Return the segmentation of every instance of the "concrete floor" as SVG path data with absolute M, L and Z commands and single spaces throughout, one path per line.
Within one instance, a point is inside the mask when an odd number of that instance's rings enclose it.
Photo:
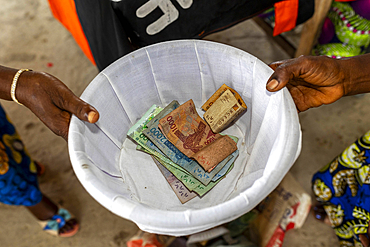
M 51 236 L 42 232 L 34 218 L 29 214 L 25 208 L 0 205 L 0 245 L 4 247 L 11 246 L 92 246 L 125 246 L 125 242 L 137 231 L 136 225 L 111 213 L 95 201 L 84 189 L 75 176 L 70 163 L 66 144 L 63 139 L 57 137 L 40 122 L 29 110 L 14 103 L 1 101 L 3 105 L 22 137 L 32 157 L 46 165 L 47 169 L 45 176 L 40 179 L 40 186 L 43 192 L 56 202 L 71 210 L 81 222 L 81 231 L 72 238 L 63 239 Z M 67 31 L 52 17 L 46 0 L 35 0 L 13 1 L 0 0 L 0 65 L 17 68 L 29 68 L 50 73 L 62 80 L 75 94 L 80 95 L 88 84 L 98 73 L 97 69 L 88 61 Z M 366 109 L 370 102 L 370 94 L 362 97 L 346 97 L 331 105 L 309 110 L 300 114 L 303 136 L 303 146 L 301 155 L 291 170 L 295 177 L 306 191 L 310 193 L 310 181 L 313 173 L 329 162 L 347 146 L 367 131 L 370 126 L 370 118 L 366 116 Z M 250 19 L 224 32 L 211 35 L 208 39 L 232 45 L 250 53 L 267 63 L 289 57 L 268 38 Z M 338 242 L 331 228 L 314 220 L 311 214 L 301 229 L 288 232 L 283 247 L 307 246 L 311 247 L 322 246 L 338 246 Z M 300 31 L 294 31 L 288 34 L 296 41 Z

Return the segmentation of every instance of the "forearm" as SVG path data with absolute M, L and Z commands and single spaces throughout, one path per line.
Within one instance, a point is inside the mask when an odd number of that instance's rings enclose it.
M 11 94 L 10 96 L 11 86 L 12 82 L 15 75 L 17 71 L 16 69 L 13 69 L 2 66 L 0 66 L 0 99 L 9 100 L 11 100 Z
M 0 65 L 0 99 L 8 100 L 12 100 L 11 93 L 11 89 L 14 78 L 19 69 L 15 69 L 6 67 Z M 20 103 L 24 103 L 24 99 L 30 96 L 28 90 L 29 92 L 29 84 L 30 80 L 36 79 L 34 78 L 37 73 L 30 71 L 23 71 L 18 77 L 15 89 L 15 97 Z
M 46 73 L 33 71 L 29 69 L 28 71 L 24 71 L 19 74 L 16 84 L 15 91 L 15 97 L 19 103 L 23 104 L 27 101 L 34 96 L 34 92 L 40 86 L 40 82 L 44 80 L 46 83 L 48 80 L 48 76 Z M 0 99 L 9 100 L 13 100 L 11 96 L 11 89 L 16 73 L 20 70 L 1 66 L 0 64 Z
M 370 93 L 370 54 L 364 54 L 366 55 L 354 56 L 356 57 L 347 58 L 339 60 L 342 68 L 345 74 L 345 95 L 352 95 L 366 93 Z

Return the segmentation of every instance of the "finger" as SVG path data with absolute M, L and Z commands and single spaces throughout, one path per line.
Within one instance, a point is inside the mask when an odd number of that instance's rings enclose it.
M 81 100 L 79 100 L 78 105 L 75 105 L 74 109 L 76 110 L 70 112 L 75 115 L 81 120 L 86 121 L 90 123 L 94 123 L 98 121 L 99 117 L 99 113 L 95 108 Z
M 279 61 L 271 63 L 268 65 L 271 69 L 276 70 L 276 68 L 282 64 L 283 64 L 283 61 Z
M 290 74 L 287 70 L 283 69 L 280 69 L 280 67 L 278 67 L 268 80 L 266 85 L 266 89 L 271 92 L 275 92 L 280 90 L 284 87 L 286 86 L 290 79 Z
M 311 108 L 313 108 L 318 107 L 326 103 L 325 102 L 326 98 L 322 96 L 322 92 L 319 91 L 314 89 L 298 85 L 298 86 L 293 87 L 290 91 L 297 107 L 300 111 L 305 111 Z M 328 103 L 333 102 L 336 100 L 332 101 Z
M 303 112 L 309 109 L 309 108 L 306 103 L 305 100 L 304 96 L 300 88 L 295 87 L 289 84 L 288 83 L 287 87 L 292 97 L 297 109 L 298 113 Z
M 284 64 L 289 63 L 290 63 L 296 59 L 294 58 L 290 59 L 282 60 L 270 63 L 268 66 L 274 70 L 276 70 L 276 68 Z
M 310 107 L 304 102 L 303 102 L 297 98 L 293 98 L 295 104 L 298 111 L 298 113 L 303 112 L 312 107 Z
M 67 141 L 68 137 L 69 124 L 71 116 L 69 112 L 61 110 L 56 107 L 52 108 L 54 109 L 51 109 L 48 115 L 42 116 L 39 117 L 42 122 L 55 134 L 59 136 L 60 136 Z
M 65 110 L 75 115 L 81 120 L 86 121 L 90 123 L 94 123 L 98 121 L 99 117 L 99 112 L 92 106 L 82 100 L 76 96 L 71 92 L 68 92 L 68 96 L 64 96 L 60 106 L 58 105 L 62 110 Z
M 300 56 L 302 57 L 291 59 L 285 60 L 281 62 L 276 62 L 281 64 L 275 68 L 275 71 L 268 80 L 266 87 L 268 91 L 275 92 L 282 89 L 283 87 L 287 85 L 287 83 L 295 77 L 299 77 L 301 72 L 302 68 L 307 66 L 307 61 L 306 63 L 307 58 Z
M 68 141 L 69 123 L 70 123 L 71 115 L 70 113 L 65 111 L 61 111 L 59 116 L 60 120 L 60 124 L 53 127 L 52 131 L 63 138 L 67 143 Z

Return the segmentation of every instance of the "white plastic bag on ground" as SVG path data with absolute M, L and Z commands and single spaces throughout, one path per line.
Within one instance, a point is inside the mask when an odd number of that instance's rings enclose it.
M 88 192 L 100 203 L 115 214 L 134 222 L 144 231 L 160 234 L 179 236 L 199 232 L 230 221 L 250 211 L 276 187 L 290 168 L 299 154 L 301 146 L 301 132 L 296 108 L 288 91 L 284 89 L 277 93 L 270 93 L 265 89 L 265 85 L 273 70 L 255 57 L 241 50 L 225 45 L 208 41 L 182 40 L 156 44 L 133 52 L 118 60 L 99 74 L 86 89 L 81 98 L 93 105 L 100 113 L 100 120 L 95 124 L 84 123 L 73 116 L 69 132 L 69 151 L 75 173 Z M 222 132 L 239 137 L 238 148 L 240 153 L 231 172 L 208 193 L 201 198 L 195 198 L 184 204 L 180 202 L 149 155 L 135 150 L 136 145 L 126 137 L 127 130 L 154 104 L 164 107 L 173 100 L 177 100 L 181 104 L 192 98 L 198 108 L 224 83 L 236 90 L 242 96 L 248 107 L 247 112 L 232 126 Z

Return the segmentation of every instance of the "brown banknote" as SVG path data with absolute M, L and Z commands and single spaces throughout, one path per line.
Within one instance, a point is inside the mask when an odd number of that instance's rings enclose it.
M 218 133 L 220 132 L 232 124 L 236 119 L 238 117 L 246 110 L 243 106 L 239 104 L 238 100 L 228 88 L 227 90 L 223 92 L 221 96 L 216 100 L 204 114 L 204 118 L 206 122 L 207 122 L 214 133 Z
M 213 133 L 207 123 L 197 114 L 193 100 L 189 100 L 167 115 L 163 118 L 159 120 L 159 124 L 158 126 L 167 139 L 172 143 L 183 153 L 190 158 L 197 160 L 200 165 L 207 171 L 209 171 L 237 149 L 236 143 L 229 137 Z M 208 149 L 203 150 L 206 146 L 212 144 Z M 211 155 L 206 155 L 206 152 L 213 154 Z
M 240 105 L 242 106 L 240 107 L 247 109 L 247 107 L 245 103 L 239 94 L 233 89 L 225 84 L 223 84 L 207 101 L 203 104 L 202 109 L 205 111 L 207 111 L 212 105 L 225 91 L 229 89 L 235 97 Z

